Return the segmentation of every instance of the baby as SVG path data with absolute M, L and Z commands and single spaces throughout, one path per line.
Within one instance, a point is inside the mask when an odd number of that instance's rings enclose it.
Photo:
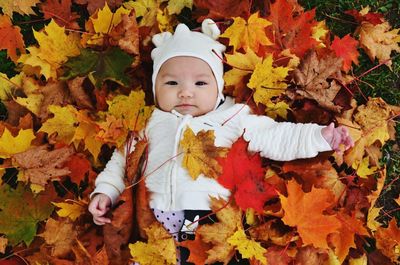
M 155 35 L 152 40 L 156 47 L 151 54 L 154 63 L 152 77 L 154 94 L 157 108 L 153 112 L 144 132 L 149 142 L 148 163 L 144 173 L 146 186 L 150 195 L 150 206 L 156 217 L 173 236 L 176 240 L 181 241 L 180 235 L 189 234 L 193 231 L 186 231 L 185 223 L 191 222 L 210 212 L 210 196 L 228 199 L 231 193 L 214 179 L 201 175 L 195 181 L 190 177 L 186 169 L 182 167 L 182 157 L 179 144 L 187 127 L 197 133 L 202 130 L 213 130 L 215 135 L 215 146 L 230 147 L 241 135 L 249 142 L 248 150 L 252 152 L 260 152 L 261 156 L 276 160 L 285 161 L 301 158 L 315 157 L 320 151 L 339 150 L 339 145 L 343 144 L 347 149 L 353 145 L 346 128 L 313 124 L 279 123 L 265 116 L 252 115 L 249 106 L 241 104 L 235 104 L 232 98 L 223 98 L 223 63 L 220 58 L 226 47 L 217 41 L 220 32 L 213 20 L 207 19 L 202 22 L 202 33 L 190 31 L 186 25 L 179 23 L 174 34 L 166 32 Z M 96 224 L 101 225 L 112 221 L 104 216 L 125 188 L 123 183 L 126 153 L 115 150 L 104 170 L 97 176 L 95 189 L 92 194 L 89 209 Z

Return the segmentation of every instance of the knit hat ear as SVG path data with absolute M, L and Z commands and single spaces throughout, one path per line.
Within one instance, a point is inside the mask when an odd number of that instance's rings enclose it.
M 202 32 L 212 38 L 212 39 L 216 40 L 219 38 L 220 32 L 220 31 L 217 25 L 213 20 L 209 19 L 205 19 L 202 23 Z
M 152 37 L 152 41 L 155 46 L 158 47 L 159 47 L 169 39 L 173 36 L 172 35 L 170 32 L 161 32 L 163 33 L 156 34 Z

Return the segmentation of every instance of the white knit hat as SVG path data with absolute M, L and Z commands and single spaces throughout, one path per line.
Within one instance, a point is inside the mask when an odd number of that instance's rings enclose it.
M 223 71 L 222 52 L 224 52 L 226 47 L 216 40 L 220 36 L 220 31 L 214 21 L 210 19 L 205 19 L 202 23 L 202 32 L 204 33 L 192 31 L 184 24 L 179 24 L 176 28 L 175 32 L 173 35 L 169 32 L 160 33 L 153 36 L 152 41 L 156 47 L 152 50 L 151 55 L 153 62 L 152 87 L 154 98 L 155 96 L 155 83 L 157 75 L 163 63 L 172 57 L 181 56 L 191 56 L 204 60 L 210 67 L 216 80 L 218 88 L 218 96 L 215 108 L 217 107 L 222 100 L 224 100 L 223 91 L 224 84 L 223 75 Z

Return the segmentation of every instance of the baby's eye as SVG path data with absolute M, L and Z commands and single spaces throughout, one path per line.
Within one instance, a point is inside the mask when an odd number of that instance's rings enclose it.
M 177 85 L 177 82 L 175 81 L 168 81 L 164 84 L 169 85 Z
M 195 84 L 198 86 L 202 86 L 207 85 L 207 83 L 203 81 L 197 81 Z

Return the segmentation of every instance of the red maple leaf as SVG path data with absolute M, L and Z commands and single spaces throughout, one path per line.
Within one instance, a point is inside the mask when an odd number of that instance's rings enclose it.
M 267 18 L 273 25 L 273 33 L 276 46 L 279 50 L 290 49 L 292 53 L 296 54 L 298 57 L 302 58 L 306 51 L 315 47 L 318 43 L 312 36 L 312 27 L 316 25 L 318 21 L 314 20 L 315 14 L 315 9 L 305 12 L 300 12 L 296 14 L 293 13 L 295 6 L 285 0 L 278 0 L 272 4 L 270 14 Z
M 225 159 L 217 159 L 223 168 L 223 174 L 218 177 L 218 182 L 225 187 L 231 190 L 238 206 L 243 209 L 253 208 L 258 212 L 262 212 L 264 203 L 277 195 L 277 193 L 272 185 L 266 182 L 264 178 L 265 173 L 261 162 L 261 158 L 259 154 L 249 154 L 247 150 L 248 144 L 241 136 L 233 145 Z
M 331 46 L 332 50 L 334 50 L 336 55 L 339 57 L 343 58 L 343 64 L 342 68 L 346 73 L 349 69 L 350 70 L 352 62 L 353 62 L 357 65 L 359 64 L 358 59 L 359 53 L 357 49 L 358 43 L 358 41 L 353 38 L 348 34 L 341 39 L 336 36 L 335 37 L 333 41 Z
M 353 16 L 355 20 L 361 24 L 361 22 L 365 21 L 369 22 L 374 25 L 380 24 L 384 22 L 384 18 L 382 14 L 378 13 L 368 13 L 364 15 L 360 14 L 361 13 L 357 10 L 354 9 L 350 10 L 345 11 L 345 15 L 346 14 Z
M 78 184 L 85 179 L 86 174 L 88 174 L 89 183 L 90 182 L 95 179 L 96 175 L 97 175 L 92 169 L 90 162 L 83 155 L 75 154 L 73 154 L 65 164 L 66 168 L 67 166 L 71 172 L 70 175 L 71 179 L 73 182 Z
M 80 16 L 76 13 L 71 11 L 71 0 L 48 0 L 41 5 L 42 12 L 44 13 L 44 17 L 47 19 L 53 18 L 59 26 L 60 26 L 72 29 L 79 29 L 79 26 L 76 20 Z

